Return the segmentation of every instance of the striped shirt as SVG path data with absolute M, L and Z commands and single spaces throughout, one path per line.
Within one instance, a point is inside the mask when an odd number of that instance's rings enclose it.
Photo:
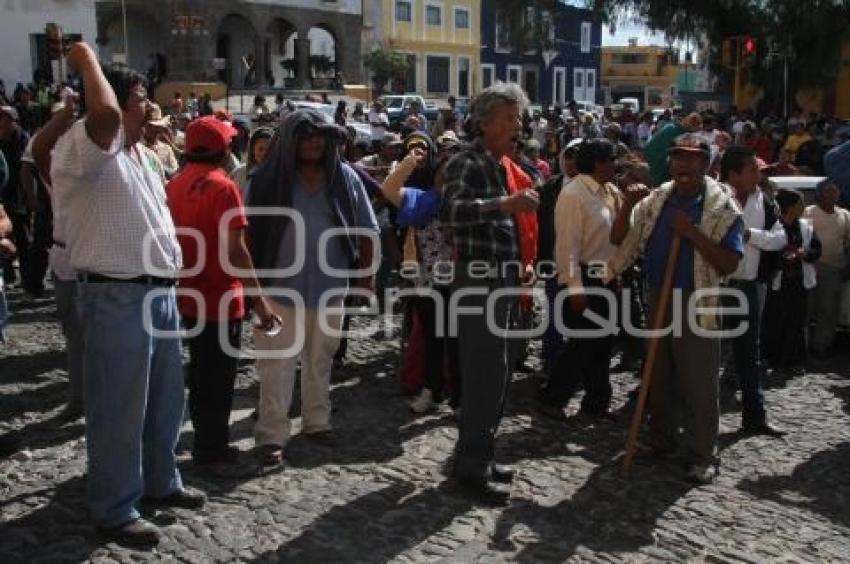
M 500 208 L 501 199 L 508 196 L 507 183 L 504 169 L 482 145 L 479 141 L 475 141 L 465 150 L 456 156 L 448 163 L 445 173 L 446 182 L 440 219 L 445 226 L 451 228 L 451 239 L 457 261 L 485 260 L 490 261 L 510 261 L 519 260 L 519 250 L 516 224 L 512 215 L 505 215 Z

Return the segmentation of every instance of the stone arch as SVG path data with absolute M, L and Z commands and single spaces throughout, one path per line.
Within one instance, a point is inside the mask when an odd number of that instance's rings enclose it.
M 135 7 L 128 7 L 127 16 L 127 35 L 129 51 L 129 58 L 125 63 L 131 68 L 144 74 L 158 59 L 159 70 L 163 75 L 167 74 L 167 63 L 164 59 L 165 55 L 167 39 L 165 28 L 159 18 L 145 10 Z M 100 57 L 106 63 L 113 63 L 115 55 L 125 53 L 123 19 L 120 12 L 109 15 L 100 21 L 98 42 L 100 46 Z
M 220 71 L 220 79 L 235 88 L 252 88 L 262 81 L 260 74 L 260 55 L 258 47 L 258 37 L 256 29 L 249 19 L 239 14 L 228 14 L 221 19 L 218 24 L 216 38 L 216 57 L 224 58 L 227 62 L 225 70 Z
M 310 78 L 314 80 L 332 79 L 339 68 L 339 43 L 336 32 L 327 24 L 314 24 L 309 28 L 307 36 L 310 46 L 309 60 L 310 66 Z
M 266 39 L 264 43 L 264 51 L 266 64 L 273 87 L 278 88 L 290 88 L 297 84 L 298 77 L 297 52 L 299 47 L 297 27 L 287 19 L 278 17 L 271 20 L 266 29 Z

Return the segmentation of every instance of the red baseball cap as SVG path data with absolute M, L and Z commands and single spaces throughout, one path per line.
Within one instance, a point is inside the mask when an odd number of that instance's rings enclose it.
M 212 116 L 205 116 L 192 121 L 188 126 L 185 133 L 185 147 L 187 153 L 224 153 L 231 143 L 232 138 L 238 135 L 238 131 L 227 121 L 222 121 Z

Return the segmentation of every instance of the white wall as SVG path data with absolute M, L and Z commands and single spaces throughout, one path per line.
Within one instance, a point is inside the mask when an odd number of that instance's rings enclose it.
M 66 34 L 77 33 L 82 34 L 84 40 L 93 46 L 97 35 L 94 0 L 1 0 L 0 5 L 0 77 L 5 81 L 7 92 L 11 93 L 17 82 L 29 83 L 32 79 L 34 52 L 34 45 L 30 38 L 31 34 L 43 34 L 46 22 L 54 22 L 62 26 Z

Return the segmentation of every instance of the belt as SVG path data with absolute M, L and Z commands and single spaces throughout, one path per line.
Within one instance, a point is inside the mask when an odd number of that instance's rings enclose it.
M 156 277 L 147 275 L 124 279 L 111 277 L 93 273 L 79 273 L 77 277 L 79 282 L 88 283 L 127 283 L 168 287 L 172 287 L 177 285 L 177 279 Z

